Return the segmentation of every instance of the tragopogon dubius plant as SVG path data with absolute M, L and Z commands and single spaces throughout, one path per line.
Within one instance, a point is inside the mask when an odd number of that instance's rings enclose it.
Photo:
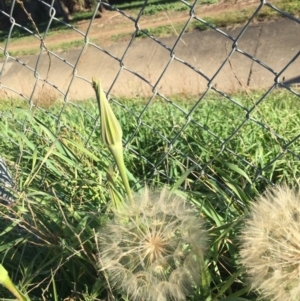
M 266 300 L 283 301 L 296 301 L 300 299 L 300 284 L 299 280 L 300 274 L 300 193 L 284 185 L 269 189 L 265 194 L 259 197 L 257 201 L 252 206 L 250 215 L 246 221 L 242 231 L 241 237 L 242 247 L 240 254 L 242 263 L 246 268 L 253 289 L 257 289 Z
M 204 227 L 204 222 L 186 199 L 172 194 L 165 187 L 159 192 L 150 192 L 146 186 L 143 193 L 132 196 L 127 177 L 123 156 L 121 127 L 110 106 L 101 87 L 100 81 L 92 80 L 98 102 L 101 118 L 102 139 L 112 153 L 121 175 L 129 200 L 123 199 L 122 206 L 112 193 L 114 217 L 98 232 L 100 250 L 99 255 L 99 262 L 102 270 L 106 270 L 113 287 L 125 293 L 131 300 L 138 301 L 145 300 L 150 301 L 185 300 L 187 295 L 191 293 L 192 288 L 198 286 L 202 275 L 208 278 L 208 273 L 203 273 L 205 266 L 203 258 L 207 242 L 207 233 Z
M 99 260 L 102 266 L 108 273 L 113 286 L 119 288 L 129 296 L 131 300 L 163 301 L 170 300 L 184 300 L 199 283 L 204 262 L 203 258 L 207 243 L 207 233 L 204 227 L 203 218 L 197 217 L 197 213 L 191 205 L 183 198 L 171 193 L 165 188 L 158 192 L 153 192 L 145 188 L 143 192 L 133 196 L 134 203 L 128 203 L 123 210 L 116 211 L 114 217 L 104 228 L 99 231 L 100 251 Z

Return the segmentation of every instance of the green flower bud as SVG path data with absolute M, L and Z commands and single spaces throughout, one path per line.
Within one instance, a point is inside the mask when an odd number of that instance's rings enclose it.
M 128 180 L 126 173 L 126 168 L 124 163 L 122 141 L 122 130 L 120 125 L 114 113 L 111 108 L 107 99 L 102 89 L 100 81 L 93 78 L 92 81 L 92 85 L 95 91 L 101 117 L 101 129 L 103 142 L 107 145 L 113 156 L 115 160 L 119 170 L 124 186 L 130 200 L 132 200 L 132 195 Z

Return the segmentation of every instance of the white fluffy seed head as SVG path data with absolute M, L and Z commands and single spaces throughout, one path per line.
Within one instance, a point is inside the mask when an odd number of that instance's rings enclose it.
M 288 186 L 284 185 L 270 189 L 253 204 L 249 218 L 245 221 L 245 225 L 241 235 L 242 248 L 240 252 L 241 262 L 246 268 L 253 289 L 259 290 L 264 298 L 270 299 L 276 301 L 296 301 L 300 300 L 300 192 L 290 189 Z
M 201 266 L 198 258 L 202 257 L 207 245 L 207 233 L 204 227 L 204 222 L 190 204 L 184 198 L 171 194 L 165 187 L 160 193 L 151 192 L 146 187 L 142 194 L 135 194 L 133 204 L 127 204 L 123 210 L 116 211 L 113 220 L 107 223 L 105 227 L 99 231 L 99 262 L 102 269 L 107 271 L 111 282 L 114 287 L 127 293 L 133 301 L 145 300 L 149 301 L 184 300 L 191 291 L 192 287 L 199 283 Z

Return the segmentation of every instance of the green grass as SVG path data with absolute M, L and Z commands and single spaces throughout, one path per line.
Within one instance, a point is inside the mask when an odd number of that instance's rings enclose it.
M 189 9 L 190 8 L 186 5 L 182 3 L 171 3 L 171 4 L 153 5 L 149 4 L 151 5 L 146 6 L 143 12 L 143 15 L 154 15 L 162 11 L 184 11 Z
M 136 189 L 148 181 L 153 186 L 161 186 L 167 183 L 174 187 L 185 187 L 187 196 L 205 218 L 210 238 L 210 247 L 206 261 L 211 280 L 205 287 L 206 300 L 257 300 L 255 293 L 249 293 L 243 269 L 239 264 L 237 235 L 247 208 L 252 199 L 271 183 L 287 182 L 295 185 L 300 168 L 300 161 L 290 151 L 299 154 L 300 147 L 297 141 L 291 144 L 288 152 L 284 146 L 299 134 L 300 124 L 300 99 L 290 93 L 278 90 L 273 92 L 254 109 L 254 102 L 259 99 L 263 91 L 252 93 L 250 99 L 244 94 L 232 95 L 236 103 L 211 92 L 197 107 L 188 120 L 186 113 L 193 109 L 196 99 L 190 98 L 174 97 L 172 104 L 158 97 L 140 117 L 148 99 L 121 99 L 111 104 L 122 126 L 124 141 L 128 141 L 125 153 L 126 166 L 130 173 L 130 184 Z M 110 292 L 105 273 L 98 272 L 97 259 L 97 231 L 110 216 L 109 197 L 106 175 L 113 158 L 101 141 L 99 125 L 94 128 L 97 109 L 95 101 L 77 102 L 76 106 L 68 105 L 62 113 L 59 122 L 52 116 L 59 116 L 61 103 L 29 111 L 27 102 L 20 100 L 11 101 L 3 99 L 0 103 L 1 116 L 0 123 L 0 154 L 5 157 L 20 189 L 16 194 L 19 198 L 16 206 L 0 208 L 1 261 L 21 290 L 29 292 L 30 300 L 42 300 L 42 295 L 48 300 L 71 298 L 78 300 L 94 300 L 105 299 Z M 189 300 L 197 300 L 205 293 L 196 290 Z M 120 180 L 116 178 L 116 187 L 120 194 L 125 196 Z M 0 288 L 1 296 L 10 298 L 6 291 Z M 118 301 L 127 299 L 113 292 Z M 269 130 L 260 124 L 268 125 Z M 280 153 L 282 156 L 273 161 Z
M 64 52 L 71 51 L 69 50 L 81 48 L 85 45 L 85 41 L 83 40 L 72 40 L 74 41 L 64 42 L 52 45 L 46 48 L 50 51 Z M 11 56 L 17 57 L 38 54 L 41 50 L 37 47 L 33 47 L 35 48 L 27 49 L 22 49 L 18 50 L 8 51 Z M 99 39 L 90 39 L 89 41 L 92 43 L 99 43 Z M 0 53 L 0 58 L 1 58 L 5 57 L 4 53 Z
M 71 49 L 75 49 L 83 47 L 85 45 L 85 41 L 81 39 L 82 40 L 75 40 L 67 42 L 56 44 L 58 45 L 50 46 L 48 49 L 52 51 L 66 51 L 64 52 L 71 50 Z M 90 39 L 88 40 L 92 43 L 99 43 L 99 39 Z
M 183 2 L 179 1 L 167 0 L 160 1 L 162 0 L 149 0 L 148 2 L 147 0 L 147 5 L 144 12 L 145 14 L 149 14 L 151 15 L 161 11 L 171 10 L 178 11 L 182 10 L 186 6 Z M 143 5 L 145 1 L 141 0 L 137 0 L 139 1 L 135 1 L 125 2 L 115 5 L 115 7 L 121 10 L 139 11 L 140 9 Z M 192 3 L 192 1 L 187 1 L 188 3 Z
M 28 49 L 24 50 L 20 49 L 20 50 L 9 51 L 9 54 L 12 56 L 17 57 L 30 55 L 34 55 L 38 53 L 39 53 L 40 50 L 35 48 L 33 49 Z M 4 58 L 5 56 L 5 54 L 1 52 L 0 54 L 0 58 Z

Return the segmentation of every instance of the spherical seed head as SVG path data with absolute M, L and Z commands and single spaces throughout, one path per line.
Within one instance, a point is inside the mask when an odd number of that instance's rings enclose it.
M 116 211 L 114 217 L 99 233 L 99 243 L 100 247 L 99 260 L 102 269 L 107 271 L 113 286 L 127 293 L 133 301 L 147 300 L 148 301 L 185 300 L 187 294 L 191 292 L 192 287 L 199 283 L 200 276 L 200 263 L 198 259 L 205 251 L 207 240 L 207 233 L 204 227 L 204 222 L 190 204 L 180 196 L 172 195 L 165 187 L 160 193 L 150 192 L 146 187 L 142 194 L 134 195 L 134 203 L 126 205 L 125 209 Z
M 261 292 L 262 297 L 276 301 L 293 301 L 300 300 L 300 205 L 300 193 L 292 190 L 285 185 L 270 189 L 253 204 L 250 217 L 246 221 L 241 235 L 242 249 L 240 253 L 242 263 L 246 268 L 249 275 L 252 288 L 257 289 Z

